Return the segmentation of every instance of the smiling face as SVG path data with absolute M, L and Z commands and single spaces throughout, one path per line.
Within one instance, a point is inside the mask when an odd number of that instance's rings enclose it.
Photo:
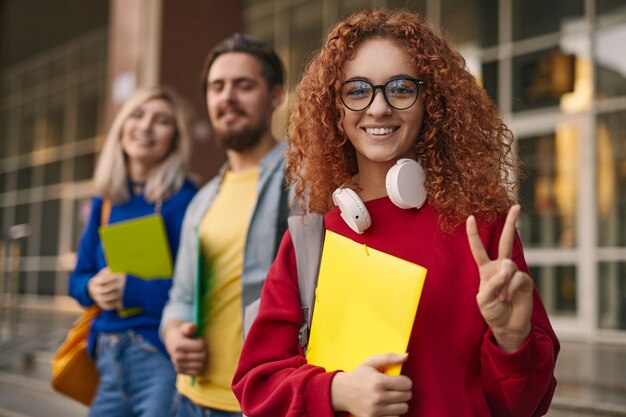
M 141 165 L 144 170 L 153 168 L 167 156 L 172 148 L 177 129 L 172 106 L 166 99 L 154 98 L 145 102 L 134 110 L 123 123 L 121 131 L 121 145 L 130 165 Z
M 258 58 L 250 54 L 242 52 L 228 52 L 217 57 L 213 63 L 208 73 L 206 97 L 209 116 L 218 143 L 227 149 L 238 151 L 243 151 L 256 145 L 264 135 L 270 134 L 271 121 L 272 113 L 282 100 L 282 91 L 279 86 L 271 89 L 262 71 L 262 65 Z
M 387 103 L 381 89 L 376 89 L 373 101 L 365 110 L 353 111 L 344 106 L 345 114 L 343 125 L 346 134 L 355 149 L 360 173 L 374 166 L 389 167 L 402 157 L 415 158 L 413 146 L 421 129 L 424 116 L 424 94 L 420 91 L 417 101 L 410 107 L 404 110 L 396 110 Z M 387 39 L 372 39 L 366 41 L 358 47 L 355 58 L 347 61 L 344 66 L 344 81 L 357 80 L 364 80 L 374 85 L 384 85 L 390 80 L 400 78 L 420 79 L 420 75 L 407 54 L 395 43 Z

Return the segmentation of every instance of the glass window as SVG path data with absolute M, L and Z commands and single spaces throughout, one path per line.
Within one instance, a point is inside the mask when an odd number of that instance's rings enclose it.
M 52 97 L 49 101 L 49 106 L 47 110 L 46 121 L 46 147 L 62 145 L 64 132 L 65 118 L 65 104 L 63 95 L 59 95 Z
M 105 61 L 106 45 L 100 42 L 97 42 L 89 44 L 85 47 L 81 49 L 79 53 L 80 59 L 80 63 L 81 67 L 87 67 L 91 66 L 95 64 L 99 64 Z
M 575 266 L 531 266 L 529 269 L 549 315 L 568 316 L 575 316 L 577 309 L 577 275 Z
M 17 76 L 10 77 L 6 76 L 2 78 L 2 89 L 0 92 L 3 95 L 9 96 L 15 93 L 21 89 L 21 81 L 22 83 L 21 77 Z
M 372 7 L 372 0 L 339 0 L 339 18 L 344 18 L 352 14 L 365 8 Z
M 626 14 L 626 1 L 622 0 L 596 0 L 596 10 L 599 15 L 605 14 Z
M 469 2 L 466 0 L 442 0 L 442 26 L 445 31 L 451 33 L 454 41 L 457 45 L 471 45 L 477 47 L 486 47 L 496 45 L 498 41 L 498 0 L 484 0 L 477 2 Z
M 426 15 L 426 0 L 387 0 L 385 3 L 388 8 L 401 8 L 409 10 L 420 13 L 424 16 Z
M 626 110 L 599 115 L 597 120 L 596 139 L 597 172 L 596 177 L 598 223 L 598 242 L 600 246 L 626 246 Z
M 17 184 L 18 190 L 28 189 L 33 186 L 33 168 L 29 167 L 21 169 L 17 171 Z
M 626 25 L 620 25 L 601 29 L 597 31 L 594 38 L 595 46 L 595 55 L 594 60 L 596 77 L 597 97 L 612 97 L 626 95 L 626 53 L 615 53 L 622 49 L 624 44 L 626 44 Z
M 10 223 L 8 227 L 15 225 L 19 225 L 24 224 L 30 225 L 30 214 L 31 204 L 20 204 L 15 207 L 15 220 L 12 224 Z M 22 257 L 23 256 L 31 255 L 27 252 L 28 244 L 28 240 L 30 239 L 30 235 L 19 239 L 22 253 Z
M 272 0 L 243 0 L 243 3 L 244 7 L 249 7 L 254 6 L 265 3 L 270 3 L 274 1 Z
M 559 105 L 562 97 L 566 94 L 574 91 L 576 71 L 576 56 L 554 48 L 515 57 L 513 61 L 513 100 L 512 107 L 514 111 L 520 111 Z
M 10 120 L 8 111 L 4 111 L 0 113 L 0 138 L 3 138 L 0 141 L 0 161 L 10 155 L 8 150 L 10 134 L 9 130 L 9 126 Z
M 54 161 L 56 162 L 49 163 L 43 166 L 43 177 L 44 185 L 49 185 L 56 184 L 61 182 L 62 162 L 60 161 Z
M 32 152 L 34 146 L 35 132 L 35 127 L 36 119 L 34 105 L 32 106 L 24 107 L 22 113 L 20 129 L 19 136 L 19 145 L 18 149 L 20 154 Z
M 578 132 L 573 126 L 564 125 L 557 128 L 555 133 L 525 138 L 518 140 L 518 152 L 526 174 L 521 183 L 519 197 L 522 207 L 520 222 L 520 233 L 523 241 L 529 247 L 556 247 L 567 248 L 576 246 L 576 227 L 577 175 Z
M 89 220 L 90 213 L 91 207 L 91 199 L 83 199 L 79 200 L 75 200 L 73 206 L 74 213 L 73 222 L 73 228 L 74 232 L 73 235 L 72 248 L 77 248 L 84 229 L 87 224 Z
M 485 89 L 494 102 L 498 103 L 498 62 L 493 62 L 489 63 L 482 63 L 482 84 Z
M 15 189 L 15 181 L 16 173 L 17 172 L 13 171 L 11 172 L 7 172 L 3 175 L 5 175 L 4 185 L 5 183 L 5 192 L 8 191 L 14 191 Z
M 56 283 L 56 271 L 39 271 L 37 275 L 37 294 L 42 295 L 55 295 Z
M 582 20 L 584 15 L 584 0 L 513 0 L 513 40 L 518 40 L 540 35 L 561 31 L 568 23 Z
M 290 37 L 291 41 L 289 65 L 288 68 L 290 81 L 289 89 L 292 91 L 297 83 L 301 79 L 302 72 L 310 54 L 315 50 L 321 46 L 322 38 L 322 29 L 321 24 L 322 20 L 321 9 L 321 4 L 317 2 L 309 2 L 293 8 L 291 20 L 291 32 Z
M 28 284 L 27 279 L 28 281 L 28 275 L 29 275 L 27 271 L 22 270 L 19 272 L 18 293 L 21 294 L 25 294 L 28 292 L 27 289 Z
M 94 169 L 95 158 L 95 154 L 90 154 L 77 157 L 74 162 L 74 180 L 77 181 L 91 179 L 93 175 Z
M 254 36 L 260 40 L 266 42 L 271 45 L 274 45 L 274 14 L 265 18 L 253 21 L 247 25 L 247 32 Z
M 599 284 L 598 297 L 598 324 L 600 328 L 619 330 L 626 330 L 626 262 L 604 262 L 599 264 L 598 269 Z
M 97 88 L 93 86 L 86 86 L 81 89 L 78 104 L 77 127 L 77 140 L 93 138 L 98 133 L 100 112 L 100 105 L 101 95 Z
M 59 229 L 60 217 L 60 200 L 49 200 L 43 202 L 41 218 L 40 245 L 40 256 L 54 256 L 58 254 Z
M 50 77 L 53 79 L 65 75 L 68 69 L 68 61 L 67 57 L 63 56 L 63 57 L 57 59 L 53 61 L 49 64 Z

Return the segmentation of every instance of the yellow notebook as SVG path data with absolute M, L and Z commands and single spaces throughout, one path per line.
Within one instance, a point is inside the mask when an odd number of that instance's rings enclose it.
M 144 279 L 163 278 L 169 278 L 172 274 L 172 259 L 163 219 L 160 215 L 154 214 L 126 221 L 99 227 L 99 231 L 107 264 L 112 272 L 130 274 Z
M 402 353 L 406 351 L 427 271 L 421 266 L 360 244 L 330 231 L 326 231 L 308 348 L 306 356 L 309 363 L 323 367 L 328 371 L 340 370 L 351 371 L 372 355 L 388 353 Z M 400 374 L 400 365 L 384 370 L 389 375 Z

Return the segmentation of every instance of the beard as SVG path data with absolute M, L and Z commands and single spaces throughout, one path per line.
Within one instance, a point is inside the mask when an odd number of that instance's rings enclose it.
M 254 147 L 259 143 L 262 137 L 270 128 L 268 122 L 262 118 L 257 123 L 251 123 L 250 118 L 247 119 L 249 123 L 241 127 L 235 128 L 216 126 L 212 124 L 214 138 L 219 146 L 227 150 L 231 150 L 241 152 Z M 248 113 L 235 101 L 229 101 L 226 105 L 218 110 L 217 117 L 221 117 L 227 111 L 233 111 L 245 117 Z
M 233 129 L 223 129 L 225 130 L 214 129 L 214 138 L 219 146 L 225 149 L 241 152 L 254 147 L 260 142 L 261 138 L 268 128 L 264 123 L 262 125 L 250 126 L 235 130 Z

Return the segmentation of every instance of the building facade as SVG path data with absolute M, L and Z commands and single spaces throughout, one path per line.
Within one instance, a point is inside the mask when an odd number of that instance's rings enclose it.
M 74 250 L 81 228 L 81 216 L 91 191 L 90 176 L 106 123 L 128 89 L 155 82 L 166 83 L 183 92 L 196 108 L 194 170 L 202 180 L 214 173 L 224 156 L 207 142 L 205 112 L 197 78 L 204 54 L 220 38 L 241 29 L 273 44 L 288 66 L 289 100 L 307 58 L 320 46 L 328 29 L 340 18 L 364 7 L 403 7 L 419 12 L 444 31 L 463 53 L 468 66 L 496 102 L 516 138 L 515 149 L 525 166 L 519 197 L 524 210 L 519 226 L 529 266 L 559 336 L 582 340 L 626 342 L 626 54 L 622 53 L 626 39 L 626 0 L 245 0 L 231 3 L 231 10 L 223 11 L 225 2 L 176 2 L 172 0 L 92 1 L 105 11 L 93 17 L 92 28 L 22 59 L 15 58 L 2 66 L 0 100 L 0 223 L 4 234 L 13 225 L 29 224 L 29 236 L 21 239 L 20 291 L 25 303 L 64 299 L 67 273 L 73 263 Z M 282 106 L 274 129 L 277 136 L 283 136 L 288 105 Z M 3 31 L 3 54 L 12 47 L 5 27 Z M 7 22 L 7 8 L 18 1 L 4 0 L 3 22 Z M 137 9 L 129 16 L 130 5 Z

